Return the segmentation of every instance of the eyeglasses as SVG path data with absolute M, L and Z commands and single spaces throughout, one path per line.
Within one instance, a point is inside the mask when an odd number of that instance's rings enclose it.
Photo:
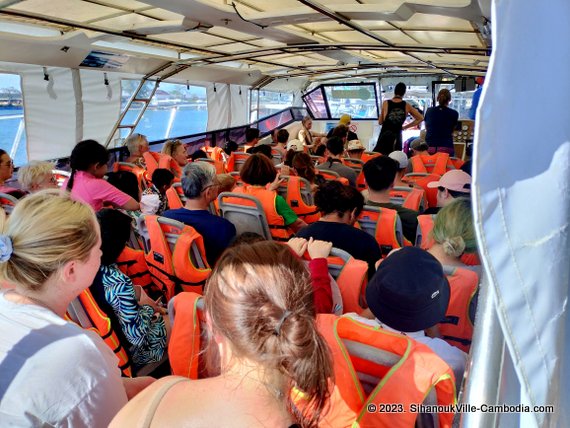
M 0 163 L 0 166 L 6 166 L 10 167 L 15 165 L 14 164 L 12 160 L 9 161 L 4 163 Z

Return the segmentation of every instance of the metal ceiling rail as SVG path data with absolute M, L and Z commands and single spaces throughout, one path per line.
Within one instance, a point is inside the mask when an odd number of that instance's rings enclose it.
M 375 33 L 359 25 L 342 15 L 312 0 L 297 0 L 301 3 L 334 20 L 352 29 L 377 41 L 387 46 L 394 47 L 396 46 Z M 455 77 L 455 74 L 442 67 L 439 67 L 408 52 L 401 52 L 427 65 L 432 68 L 440 70 Z
M 202 61 L 207 61 L 213 63 L 229 61 L 234 61 L 242 59 L 251 59 L 270 55 L 289 54 L 296 54 L 304 52 L 317 52 L 335 50 L 344 50 L 391 51 L 407 53 L 409 52 L 443 54 L 453 54 L 469 56 L 488 56 L 488 48 L 482 48 L 445 47 L 423 46 L 378 46 L 378 44 L 342 44 L 308 44 L 290 45 L 278 48 L 253 49 L 232 54 L 189 59 L 178 62 L 183 63 L 198 64 Z

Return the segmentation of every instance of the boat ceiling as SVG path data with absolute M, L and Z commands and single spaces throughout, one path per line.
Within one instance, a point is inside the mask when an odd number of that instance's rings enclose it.
M 490 24 L 487 10 L 489 1 L 464 0 L 322 0 L 147 0 L 0 0 L 0 60 L 6 61 L 77 68 L 92 50 L 119 53 L 122 59 L 118 68 L 102 70 L 142 74 L 183 80 L 224 82 L 259 87 L 285 81 L 310 83 L 335 79 L 374 78 L 386 76 L 427 75 L 438 74 L 448 76 L 484 75 L 490 58 Z

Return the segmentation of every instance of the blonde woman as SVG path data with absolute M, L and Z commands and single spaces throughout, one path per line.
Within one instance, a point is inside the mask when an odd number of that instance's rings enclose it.
M 440 210 L 435 219 L 431 235 L 435 242 L 433 246 L 428 250 L 442 265 L 460 267 L 473 270 L 480 274 L 480 266 L 469 266 L 462 263 L 461 256 L 465 253 L 473 253 L 477 252 L 477 248 L 470 200 L 466 198 L 457 198 Z
M 169 156 L 182 168 L 187 165 L 188 161 L 188 155 L 185 147 L 180 140 L 168 140 L 164 145 L 161 151 L 161 153 Z
M 0 349 L 0 365 L 2 372 L 0 383 L 0 418 L 3 426 L 67 426 L 71 427 L 106 426 L 130 396 L 153 380 L 149 378 L 122 381 L 114 354 L 99 336 L 64 319 L 68 305 L 91 283 L 100 265 L 101 239 L 93 210 L 88 206 L 54 190 L 46 190 L 27 197 L 20 201 L 7 221 L 1 220 L 0 249 L 0 282 L 10 286 L 0 291 L 0 330 L 3 334 Z
M 332 374 L 332 365 L 326 344 L 316 329 L 312 288 L 309 275 L 302 262 L 288 247 L 274 242 L 265 241 L 230 248 L 223 254 L 207 284 L 205 295 L 205 317 L 210 345 L 216 356 L 206 354 L 209 367 L 222 373 L 208 379 L 192 380 L 180 377 L 169 377 L 162 379 L 126 406 L 112 422 L 111 427 L 159 426 L 266 427 L 286 428 L 291 426 L 316 427 L 321 413 L 328 399 L 328 381 Z M 310 402 L 302 414 L 291 402 L 292 388 L 305 392 Z
M 33 161 L 28 164 L 19 168 L 18 173 L 18 181 L 22 189 L 23 190 L 30 193 L 34 193 L 40 190 L 53 188 L 57 188 L 57 181 L 53 173 L 54 166 L 52 163 L 44 161 Z

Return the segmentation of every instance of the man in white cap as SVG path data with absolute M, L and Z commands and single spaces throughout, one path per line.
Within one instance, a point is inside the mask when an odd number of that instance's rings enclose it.
M 394 151 L 389 154 L 389 157 L 398 162 L 399 167 L 394 184 L 394 186 L 406 187 L 410 187 L 409 184 L 402 181 L 402 177 L 407 173 L 409 162 L 407 155 L 402 151 Z
M 365 150 L 365 148 L 363 144 L 358 140 L 351 140 L 348 142 L 347 149 L 348 157 L 354 159 L 362 159 L 362 156 Z
M 430 208 L 423 213 L 426 214 L 435 214 L 442 208 L 457 198 L 470 198 L 471 194 L 471 176 L 462 170 L 451 170 L 444 174 L 439 181 L 430 182 L 426 185 L 430 188 L 438 188 L 437 201 L 437 207 Z

